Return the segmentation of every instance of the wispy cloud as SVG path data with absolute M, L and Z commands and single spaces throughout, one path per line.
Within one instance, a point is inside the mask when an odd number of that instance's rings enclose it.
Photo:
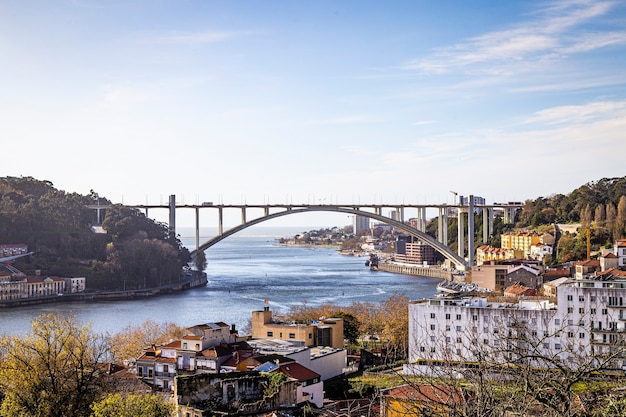
M 577 125 L 583 123 L 587 123 L 594 121 L 626 117 L 626 101 L 606 101 L 602 102 L 595 102 L 583 105 L 575 105 L 554 107 L 537 112 L 532 116 L 526 120 L 526 123 L 541 123 L 546 125 L 569 124 Z
M 610 1 L 565 0 L 552 3 L 536 12 L 533 19 L 506 30 L 491 32 L 465 40 L 455 45 L 437 50 L 429 57 L 408 62 L 401 68 L 409 70 L 417 70 L 429 73 L 445 73 L 454 68 L 468 67 L 486 63 L 493 64 L 516 62 L 541 62 L 558 59 L 568 54 L 584 52 L 612 45 L 626 43 L 626 31 L 606 33 L 591 31 L 585 34 L 580 26 L 590 22 L 594 19 L 607 14 L 616 5 Z M 493 66 L 489 71 L 494 71 Z
M 364 115 L 352 115 L 348 116 L 342 116 L 328 119 L 324 119 L 316 121 L 312 124 L 321 125 L 346 125 L 355 124 L 374 123 L 378 123 L 382 121 L 378 118 Z
M 241 37 L 249 36 L 255 34 L 254 32 L 242 31 L 208 31 L 188 32 L 174 32 L 163 34 L 148 36 L 140 40 L 141 42 L 146 43 L 173 44 L 185 44 L 189 45 L 218 43 Z

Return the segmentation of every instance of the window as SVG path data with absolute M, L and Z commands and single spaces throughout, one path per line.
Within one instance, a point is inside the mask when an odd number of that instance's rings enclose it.
M 461 314 L 457 314 L 456 316 L 456 320 L 461 320 Z
M 445 314 L 445 319 L 448 320 L 450 319 L 450 314 L 448 313 Z
M 148 368 L 148 378 L 152 378 L 153 376 L 153 370 L 152 368 Z
M 137 367 L 137 374 L 139 377 L 143 377 L 143 369 L 145 369 L 141 366 Z
M 273 333 L 272 331 L 268 331 L 267 333 L 267 337 L 273 337 Z
M 435 313 L 430 313 L 430 318 L 433 319 L 435 318 Z
M 555 319 L 554 322 L 554 324 L 558 326 L 559 324 L 560 326 L 560 319 Z
M 462 331 L 462 327 L 460 326 L 456 326 L 456 331 L 458 332 Z
M 425 350 L 424 346 L 420 346 L 420 352 L 425 352 Z
M 559 343 L 555 343 L 555 349 L 560 350 L 561 348 L 561 344 Z
M 187 342 L 183 342 L 183 349 L 186 349 L 184 350 L 188 349 L 188 345 Z
M 435 342 L 436 338 L 435 340 L 435 336 L 430 336 L 430 340 L 431 342 Z
M 568 319 L 568 325 L 573 325 L 573 320 L 572 319 Z
M 585 338 L 585 334 L 581 332 L 580 334 L 579 332 L 579 337 L 580 339 L 584 339 Z
M 567 309 L 567 313 L 569 314 L 573 313 L 573 307 L 568 307 Z
M 451 338 L 450 337 L 446 337 L 446 343 L 450 343 L 451 342 Z
M 462 343 L 462 341 L 461 337 L 457 337 L 456 340 L 457 343 Z
M 486 327 L 484 327 L 483 332 L 484 333 L 486 334 L 489 333 L 489 329 Z
M 430 330 L 434 331 L 436 328 L 437 327 L 433 324 L 430 325 Z
M 486 345 L 490 344 L 489 343 L 489 340 L 487 339 L 483 339 L 483 343 Z
M 579 296 L 579 302 L 584 302 L 584 296 L 580 295 Z
M 478 319 L 478 315 L 472 315 L 472 320 L 477 321 Z
M 196 351 L 199 351 L 200 349 L 200 344 L 198 343 L 196 343 L 195 347 L 196 345 Z
M 584 314 L 584 308 L 579 308 L 579 314 Z
M 451 326 L 450 325 L 446 325 L 445 329 L 446 331 L 450 331 L 451 330 Z
M 537 331 L 533 330 L 531 333 L 532 336 L 535 337 L 537 336 Z
M 608 314 L 608 310 L 606 309 L 602 309 L 602 315 L 606 315 Z
M 591 308 L 590 311 L 591 314 L 594 315 L 596 314 L 596 308 Z
M 595 295 L 591 295 L 590 298 L 591 301 L 594 302 L 596 301 L 596 297 Z
M 567 295 L 567 301 L 572 301 L 573 299 L 573 295 Z
M 295 333 L 289 333 L 289 338 L 291 339 L 295 339 L 296 336 Z
M 567 336 L 570 338 L 574 337 L 574 333 L 570 331 L 570 332 L 567 333 Z
M 313 335 L 312 333 L 309 333 L 308 336 L 309 339 L 312 339 Z

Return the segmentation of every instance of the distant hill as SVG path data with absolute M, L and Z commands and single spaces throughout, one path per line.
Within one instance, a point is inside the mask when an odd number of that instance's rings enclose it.
M 42 274 L 66 277 L 73 276 L 86 276 L 88 289 L 101 290 L 138 289 L 163 285 L 179 280 L 182 268 L 189 260 L 189 254 L 178 239 L 170 237 L 167 225 L 155 222 L 137 210 L 114 205 L 106 212 L 102 226 L 107 234 L 92 233 L 90 227 L 96 223 L 96 212 L 86 207 L 93 204 L 110 205 L 110 201 L 99 196 L 93 191 L 88 195 L 69 193 L 55 188 L 51 182 L 39 180 L 29 177 L 0 177 L 0 243 L 25 243 L 35 254 L 16 262 L 16 266 L 26 272 L 40 270 Z

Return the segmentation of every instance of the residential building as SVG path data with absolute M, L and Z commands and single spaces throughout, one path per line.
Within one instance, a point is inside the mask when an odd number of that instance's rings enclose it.
M 531 244 L 529 257 L 532 259 L 543 261 L 547 255 L 552 256 L 553 250 L 552 246 L 540 242 L 532 245 Z
M 575 278 L 580 280 L 581 279 L 585 279 L 599 271 L 600 271 L 600 260 L 595 259 L 591 260 L 581 261 L 575 264 Z
M 13 256 L 20 255 L 28 253 L 28 246 L 25 244 L 0 244 L 0 258 Z
M 396 242 L 396 253 L 394 257 L 394 261 L 398 262 L 425 265 L 435 265 L 437 262 L 437 254 L 434 248 L 421 242 L 415 237 L 408 235 L 402 235 L 397 237 Z
M 523 352 L 531 345 L 535 348 L 534 357 L 546 356 L 557 358 L 563 365 L 576 366 L 582 361 L 591 361 L 594 355 L 607 354 L 624 342 L 626 330 L 626 279 L 603 279 L 570 280 L 558 287 L 556 304 L 546 299 L 520 300 L 515 303 L 500 302 L 484 297 L 469 297 L 458 299 L 436 298 L 409 303 L 409 365 L 404 368 L 406 372 L 427 372 L 429 361 L 440 360 L 463 363 L 487 360 L 497 364 L 517 360 L 516 352 Z M 612 368 L 626 371 L 626 362 L 622 356 L 617 355 L 609 360 Z M 530 365 L 541 366 L 538 359 L 531 361 Z
M 445 416 L 456 415 L 452 410 L 458 408 L 460 416 L 464 401 L 464 396 L 460 389 L 450 386 L 431 384 L 408 384 L 383 390 L 381 404 L 381 417 L 429 416 Z
M 487 245 L 480 245 L 476 250 L 476 265 L 482 265 L 493 261 L 495 262 L 507 260 L 518 259 L 522 257 L 522 252 L 518 250 L 497 248 Z
M 508 232 L 501 235 L 501 249 L 513 249 L 521 251 L 523 255 L 523 258 L 528 258 L 531 253 L 531 246 L 540 243 L 542 238 L 540 234 L 532 232 Z
M 618 239 L 614 244 L 614 253 L 618 258 L 618 267 L 625 267 L 626 265 L 626 239 Z
M 493 291 L 500 292 L 506 287 L 506 275 L 508 272 L 508 265 L 500 265 L 484 264 L 482 265 L 473 267 L 471 273 L 471 282 L 482 288 L 488 289 Z
M 314 404 L 319 408 L 323 407 L 324 399 L 324 389 L 322 380 L 320 379 L 320 375 L 296 362 L 279 364 L 269 361 L 258 366 L 255 370 L 264 373 L 281 373 L 293 380 L 297 381 L 296 388 L 296 403 L 301 404 L 307 402 Z
M 534 289 L 538 288 L 543 284 L 541 272 L 542 271 L 523 264 L 522 265 L 510 266 L 508 268 L 505 280 L 505 285 L 511 285 L 515 283 L 519 283 L 529 288 Z
M 318 321 L 303 324 L 291 322 L 286 323 L 284 322 L 274 321 L 269 306 L 265 306 L 263 311 L 252 311 L 252 338 L 274 338 L 301 343 L 304 346 L 325 346 L 339 348 L 343 348 L 344 344 L 343 331 L 343 319 L 339 318 L 322 318 Z
M 604 253 L 599 257 L 600 265 L 600 271 L 603 271 L 619 267 L 619 259 L 612 251 L 608 251 Z
M 368 217 L 355 215 L 353 218 L 353 232 L 355 235 L 370 229 L 370 220 Z

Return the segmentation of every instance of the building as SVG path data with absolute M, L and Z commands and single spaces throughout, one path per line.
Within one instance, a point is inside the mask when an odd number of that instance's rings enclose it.
M 432 361 L 442 360 L 459 363 L 473 363 L 483 360 L 499 363 L 514 363 L 524 357 L 525 349 L 533 348 L 533 359 L 523 359 L 531 366 L 549 366 L 542 362 L 541 357 L 555 358 L 566 366 L 593 366 L 594 356 L 607 355 L 605 359 L 613 369 L 626 371 L 626 361 L 623 355 L 615 354 L 623 347 L 626 328 L 626 279 L 570 280 L 558 287 L 556 304 L 546 299 L 520 300 L 514 303 L 500 302 L 483 297 L 469 297 L 458 299 L 437 298 L 409 303 L 409 363 L 404 372 L 413 373 L 427 372 Z
M 370 220 L 368 217 L 355 215 L 353 218 L 353 232 L 355 235 L 368 230 L 370 229 Z
M 292 362 L 280 364 L 269 361 L 258 366 L 255 370 L 264 373 L 281 373 L 293 380 L 297 381 L 296 388 L 296 403 L 301 404 L 307 402 L 314 404 L 319 408 L 323 407 L 324 399 L 324 388 L 320 375 L 296 362 Z
M 437 262 L 437 253 L 434 248 L 419 241 L 416 237 L 409 235 L 401 235 L 396 238 L 396 253 L 393 259 L 397 262 L 425 265 L 435 265 Z
M 273 338 L 295 342 L 299 342 L 303 346 L 325 346 L 337 348 L 343 348 L 344 344 L 343 329 L 343 319 L 339 318 L 323 318 L 318 321 L 303 324 L 290 322 L 289 323 L 274 321 L 269 306 L 265 306 L 263 311 L 252 311 L 252 338 Z
M 518 250 L 497 248 L 493 247 L 489 245 L 480 245 L 476 250 L 476 265 L 482 265 L 485 263 L 495 262 L 507 260 L 518 259 L 522 257 L 522 252 Z
M 621 267 L 625 267 L 626 265 L 626 239 L 618 239 L 614 244 L 614 253 L 618 258 L 618 266 Z
M 484 264 L 482 265 L 473 267 L 471 273 L 471 282 L 482 288 L 488 289 L 493 291 L 500 292 L 506 287 L 506 275 L 508 272 L 508 266 L 497 264 L 493 265 Z
M 595 259 L 589 260 L 584 261 L 576 262 L 575 267 L 575 278 L 580 280 L 581 279 L 585 279 L 599 271 L 600 271 L 600 260 Z
M 27 254 L 28 252 L 28 246 L 25 244 L 0 244 L 0 258 L 13 256 Z
M 543 261 L 546 256 L 552 256 L 553 250 L 552 246 L 540 242 L 532 245 L 531 244 L 529 258 L 532 259 L 539 260 Z
M 509 232 L 501 235 L 501 249 L 513 249 L 521 251 L 523 255 L 523 258 L 529 258 L 531 253 L 531 246 L 540 243 L 542 239 L 542 235 L 531 232 L 519 232 L 513 233 Z
M 429 384 L 416 384 L 408 384 L 384 390 L 382 391 L 381 410 L 381 416 L 386 417 L 427 416 L 445 416 L 456 415 L 453 410 L 458 409 L 459 415 L 462 415 L 462 410 L 464 403 L 464 397 L 460 389 L 452 386 Z

